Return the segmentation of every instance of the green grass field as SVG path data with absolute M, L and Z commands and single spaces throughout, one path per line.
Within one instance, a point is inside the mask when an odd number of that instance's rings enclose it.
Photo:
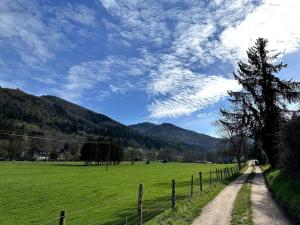
M 91 224 L 125 224 L 127 216 L 128 224 L 134 224 L 136 219 L 137 196 L 139 183 L 143 183 L 144 187 L 143 206 L 144 213 L 143 215 L 144 221 L 148 221 L 164 211 L 170 208 L 171 180 L 176 179 L 176 196 L 179 201 L 189 196 L 191 175 L 193 174 L 195 184 L 194 189 L 196 193 L 199 189 L 198 171 L 203 171 L 204 190 L 209 188 L 209 171 L 230 166 L 230 165 L 171 163 L 164 164 L 154 163 L 147 165 L 143 163 L 129 164 L 123 164 L 116 166 L 110 166 L 106 173 L 105 166 L 84 166 L 78 163 L 63 163 L 59 164 L 22 162 L 0 162 L 0 224 L 10 225 L 15 224 L 58 224 L 59 213 L 62 209 L 66 210 L 66 224 L 86 225 Z

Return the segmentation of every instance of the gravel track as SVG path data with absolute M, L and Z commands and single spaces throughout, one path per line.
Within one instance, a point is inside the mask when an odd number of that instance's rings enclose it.
M 251 198 L 253 217 L 253 225 L 288 225 L 292 224 L 286 216 L 285 216 L 272 198 L 272 197 L 266 186 L 263 173 L 260 167 L 256 167 L 256 175 L 253 181 L 251 189 Z
M 220 192 L 218 196 L 216 197 L 209 203 L 204 207 L 199 217 L 195 219 L 192 225 L 230 225 L 231 219 L 231 214 L 236 196 L 247 177 L 251 171 L 252 167 L 249 167 L 245 173 L 237 178 L 237 179 L 230 184 L 224 188 L 224 190 Z

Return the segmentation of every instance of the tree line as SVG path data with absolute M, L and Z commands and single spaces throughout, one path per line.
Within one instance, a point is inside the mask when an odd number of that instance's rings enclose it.
M 99 140 L 88 139 L 87 142 L 82 145 L 81 150 L 81 160 L 85 161 L 87 163 L 85 164 L 90 164 L 94 163 L 103 165 L 105 162 L 108 163 L 119 164 L 123 158 L 123 148 L 119 145 L 111 141 L 107 141 Z
M 229 101 L 232 106 L 228 109 L 220 108 L 221 116 L 217 123 L 219 129 L 223 136 L 224 144 L 238 160 L 239 164 L 242 158 L 247 158 L 246 142 L 252 139 L 254 146 L 252 153 L 252 157 L 259 159 L 261 163 L 268 162 L 274 168 L 283 168 L 288 175 L 300 177 L 300 146 L 299 142 L 300 132 L 300 123 L 299 110 L 292 110 L 288 107 L 294 103 L 299 104 L 300 94 L 300 83 L 292 80 L 282 80 L 277 76 L 280 71 L 288 65 L 278 62 L 279 54 L 273 51 L 268 49 L 268 40 L 263 38 L 258 38 L 253 46 L 248 49 L 246 62 L 238 61 L 238 70 L 233 75 L 242 88 L 240 91 L 229 91 Z

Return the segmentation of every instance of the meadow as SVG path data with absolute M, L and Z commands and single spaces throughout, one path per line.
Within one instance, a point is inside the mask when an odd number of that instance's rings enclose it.
M 66 224 L 125 224 L 127 219 L 127 224 L 135 224 L 138 192 L 138 187 L 141 182 L 144 186 L 143 205 L 143 220 L 148 221 L 171 207 L 171 180 L 176 179 L 176 197 L 178 201 L 190 196 L 190 189 L 191 175 L 194 175 L 194 188 L 195 192 L 199 191 L 199 171 L 203 172 L 203 190 L 209 189 L 209 171 L 215 171 L 216 168 L 220 169 L 233 165 L 217 164 L 173 163 L 153 163 L 149 164 L 141 163 L 130 164 L 126 163 L 119 165 L 109 166 L 108 171 L 105 170 L 105 166 L 85 166 L 81 163 L 59 163 L 15 162 L 0 162 L 0 224 L 12 225 L 19 224 L 25 225 L 34 224 L 58 224 L 60 210 L 66 210 Z

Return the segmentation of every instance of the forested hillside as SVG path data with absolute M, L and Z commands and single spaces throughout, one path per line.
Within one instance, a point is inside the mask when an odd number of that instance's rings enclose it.
M 128 147 L 144 149 L 167 149 L 170 151 L 176 151 L 181 152 L 194 150 L 197 151 L 211 150 L 215 147 L 208 142 L 208 145 L 195 141 L 190 141 L 183 139 L 176 139 L 162 135 L 157 131 L 159 135 L 155 135 L 155 130 L 151 133 L 138 131 L 130 127 L 124 125 L 102 114 L 97 113 L 57 97 L 53 96 L 43 96 L 39 97 L 28 94 L 18 89 L 14 89 L 0 88 L 0 115 L 1 145 L 6 147 L 10 153 L 14 148 L 14 152 L 9 158 L 14 158 L 23 153 L 29 149 L 33 152 L 33 145 L 35 150 L 42 151 L 53 151 L 53 143 L 42 143 L 36 144 L 37 140 L 32 141 L 31 138 L 19 136 L 13 136 L 2 132 L 10 132 L 48 138 L 72 140 L 79 140 L 83 141 L 91 137 L 102 140 L 109 139 L 124 147 Z M 65 143 L 58 142 L 55 152 L 65 148 Z M 16 147 L 18 142 L 20 146 Z M 79 144 L 76 148 L 80 148 Z M 23 143 L 26 139 L 26 144 Z
M 207 135 L 184 129 L 169 123 L 165 123 L 158 125 L 152 123 L 144 122 L 146 123 L 142 123 L 131 125 L 129 126 L 149 136 L 162 139 L 172 141 L 170 140 L 175 140 L 178 142 L 195 145 L 201 147 L 201 149 L 215 149 L 218 143 L 219 143 L 219 139 Z

